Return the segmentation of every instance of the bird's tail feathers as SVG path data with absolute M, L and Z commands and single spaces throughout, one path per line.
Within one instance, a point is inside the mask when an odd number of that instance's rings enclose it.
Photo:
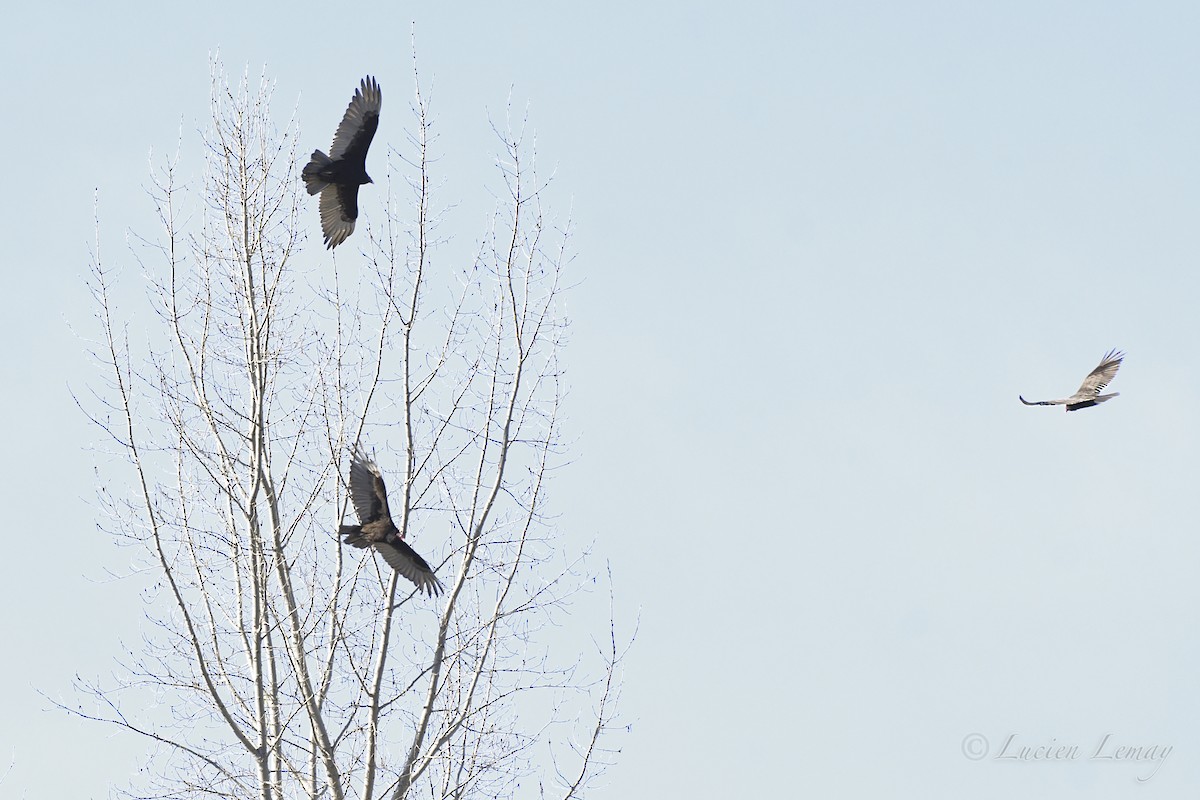
M 310 195 L 316 195 L 329 184 L 318 176 L 319 172 L 333 161 L 320 150 L 314 150 L 310 162 L 302 169 L 302 177 L 305 182 L 307 190 Z
M 1101 395 L 1096 398 L 1095 403 L 1100 403 L 1108 400 L 1115 397 L 1119 396 L 1120 392 L 1115 392 L 1107 394 Z
M 339 530 L 339 535 L 344 536 L 344 543 L 359 548 L 367 548 L 371 543 L 362 538 L 360 525 L 342 525 Z

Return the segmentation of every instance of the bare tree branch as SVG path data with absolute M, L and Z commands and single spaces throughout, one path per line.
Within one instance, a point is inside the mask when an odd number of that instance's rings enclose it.
M 145 571 L 158 576 L 146 605 L 150 634 L 113 682 L 77 681 L 96 709 L 72 711 L 154 742 L 149 797 L 365 798 L 512 796 L 526 774 L 554 774 L 566 797 L 577 796 L 607 764 L 624 653 L 611 612 L 605 649 L 552 658 L 547 638 L 593 578 L 547 510 L 548 479 L 566 460 L 561 428 L 563 373 L 558 357 L 568 326 L 561 310 L 570 227 L 554 228 L 542 205 L 550 182 L 539 180 L 521 126 L 499 130 L 502 195 L 471 262 L 456 270 L 440 260 L 442 212 L 435 210 L 435 121 L 414 65 L 413 130 L 402 150 L 389 150 L 385 197 L 365 195 L 367 223 L 353 241 L 366 248 L 365 260 L 342 254 L 317 265 L 303 246 L 316 218 L 299 181 L 300 142 L 293 119 L 277 129 L 270 114 L 271 84 L 245 76 L 234 87 L 213 62 L 210 124 L 202 133 L 203 171 L 197 186 L 180 181 L 180 155 L 152 169 L 151 195 L 160 228 L 157 236 L 131 238 L 131 256 L 144 276 L 152 313 L 149 325 L 135 326 L 113 290 L 118 274 L 101 260 L 98 229 L 91 281 L 100 335 L 92 348 L 106 385 L 78 403 L 105 435 L 114 471 L 98 487 L 103 529 L 141 549 Z M 437 606 L 368 550 L 345 550 L 334 533 L 351 506 L 344 482 L 346 455 L 358 445 L 372 448 L 391 483 L 390 514 L 403 537 L 420 543 L 449 588 Z M 569 766 L 559 763 L 552 746 L 575 695 L 591 703 Z

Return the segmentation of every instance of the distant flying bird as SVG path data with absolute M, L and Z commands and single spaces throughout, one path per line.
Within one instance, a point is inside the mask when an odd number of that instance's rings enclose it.
M 358 213 L 358 189 L 360 185 L 373 182 L 365 170 L 365 161 L 368 149 L 377 129 L 381 104 L 381 91 L 374 77 L 368 76 L 362 80 L 360 88 L 356 91 L 334 136 L 328 157 L 320 150 L 314 150 L 310 162 L 301 170 L 309 195 L 321 194 L 319 205 L 324 241 L 330 249 L 341 243 L 353 232 Z
M 444 589 L 429 564 L 403 540 L 403 535 L 394 524 L 390 516 L 385 484 L 379 469 L 375 463 L 356 449 L 351 455 L 350 480 L 350 496 L 361 525 L 341 525 L 339 534 L 345 536 L 344 543 L 359 548 L 374 547 L 391 567 L 415 584 L 419 592 L 424 591 L 430 596 L 439 595 Z
M 1065 399 L 1032 402 L 1024 400 L 1023 395 L 1018 398 L 1026 405 L 1065 405 L 1068 412 L 1097 405 L 1119 395 L 1119 392 L 1100 395 L 1100 392 L 1112 381 L 1122 362 L 1124 354 L 1114 349 L 1105 355 L 1098 366 L 1089 373 L 1075 394 Z

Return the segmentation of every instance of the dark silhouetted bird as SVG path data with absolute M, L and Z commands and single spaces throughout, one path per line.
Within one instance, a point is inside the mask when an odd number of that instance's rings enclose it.
M 1108 352 L 1097 367 L 1089 373 L 1075 394 L 1067 398 L 1047 401 L 1030 402 L 1019 396 L 1020 401 L 1026 405 L 1065 405 L 1068 412 L 1097 405 L 1119 395 L 1119 392 L 1100 395 L 1100 392 L 1112 381 L 1122 362 L 1124 354 L 1114 349 Z
M 391 519 L 384 481 L 377 465 L 356 449 L 351 455 L 350 478 L 350 496 L 361 525 L 341 525 L 339 534 L 344 535 L 344 543 L 360 549 L 373 546 L 390 566 L 418 586 L 418 592 L 423 591 L 432 596 L 440 594 L 444 589 L 429 564 L 403 540 L 403 536 Z
M 313 152 L 310 162 L 303 168 L 302 173 L 309 195 L 321 193 L 319 204 L 324 241 L 329 249 L 343 242 L 353 232 L 358 213 L 358 190 L 360 185 L 373 182 L 365 170 L 365 161 L 368 149 L 377 129 L 381 104 L 381 91 L 374 78 L 369 76 L 362 80 L 360 89 L 356 91 L 334 136 L 328 157 L 320 149 Z

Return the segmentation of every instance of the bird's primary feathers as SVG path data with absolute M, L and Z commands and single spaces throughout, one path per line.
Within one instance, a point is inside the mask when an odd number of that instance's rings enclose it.
M 390 516 L 385 483 L 377 465 L 357 449 L 351 453 L 350 480 L 350 497 L 361 525 L 341 525 L 339 533 L 345 537 L 344 543 L 359 548 L 373 547 L 391 567 L 417 586 L 418 592 L 423 591 L 432 596 L 440 594 L 444 589 L 429 564 L 403 540 L 403 535 L 394 524 Z
M 381 102 L 381 92 L 378 84 L 372 76 L 364 78 L 355 93 L 336 132 L 328 156 L 320 150 L 314 150 L 310 162 L 301 170 L 309 195 L 320 193 L 319 205 L 324 241 L 329 249 L 343 242 L 353 232 L 358 213 L 358 190 L 360 185 L 372 182 L 365 169 L 366 155 L 378 125 Z
M 1077 391 L 1071 397 L 1054 400 L 1029 402 L 1019 395 L 1019 400 L 1026 405 L 1065 405 L 1068 412 L 1097 405 L 1119 395 L 1119 392 L 1100 395 L 1100 392 L 1112 381 L 1122 362 L 1124 354 L 1114 349 L 1108 352 L 1102 359 L 1099 365 L 1089 373 Z

